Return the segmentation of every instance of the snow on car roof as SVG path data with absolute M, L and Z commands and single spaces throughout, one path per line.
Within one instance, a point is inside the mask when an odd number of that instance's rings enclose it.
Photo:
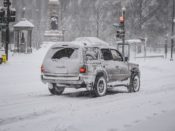
M 80 38 L 76 38 L 74 42 L 81 42 L 78 44 L 83 44 L 83 46 L 108 46 L 110 45 L 106 42 L 102 40 L 95 37 L 78 37 Z
M 81 37 L 79 38 L 78 38 L 71 42 L 59 42 L 53 45 L 51 48 L 66 47 L 73 47 L 77 48 L 84 47 L 109 47 L 110 45 L 108 43 L 101 40 L 95 37 Z
M 72 42 L 58 42 L 52 46 L 51 45 L 52 50 L 53 48 L 66 47 L 75 47 L 79 48 L 80 46 Z

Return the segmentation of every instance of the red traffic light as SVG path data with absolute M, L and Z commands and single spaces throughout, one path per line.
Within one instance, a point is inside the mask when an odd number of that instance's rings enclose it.
M 123 15 L 122 17 L 121 15 L 120 19 L 120 23 L 124 23 L 125 20 Z

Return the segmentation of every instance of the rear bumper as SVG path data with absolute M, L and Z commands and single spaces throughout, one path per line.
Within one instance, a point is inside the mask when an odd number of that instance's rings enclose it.
M 49 77 L 51 76 L 48 77 L 44 75 L 41 75 L 41 80 L 45 83 L 49 83 L 47 82 L 51 83 L 55 83 L 66 84 L 81 84 L 84 82 L 82 81 L 81 81 L 79 77 Z
M 91 90 L 93 85 L 93 81 L 92 77 L 85 77 L 81 76 L 75 77 L 50 77 L 50 76 L 48 77 L 42 74 L 41 77 L 42 82 L 45 83 L 55 83 L 62 86 L 76 88 L 88 88 L 86 89 Z

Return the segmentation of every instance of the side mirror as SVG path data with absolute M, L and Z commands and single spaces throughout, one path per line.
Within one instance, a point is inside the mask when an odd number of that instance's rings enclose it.
M 127 57 L 125 57 L 125 61 L 129 61 L 129 58 Z

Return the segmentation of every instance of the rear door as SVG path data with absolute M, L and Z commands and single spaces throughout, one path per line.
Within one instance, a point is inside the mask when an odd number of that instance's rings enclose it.
M 102 53 L 101 57 L 102 56 L 101 60 L 102 58 L 102 66 L 106 71 L 108 75 L 109 81 L 113 81 L 113 77 L 115 68 L 113 61 L 112 55 L 110 49 L 101 49 L 101 55 Z
M 115 50 L 116 49 L 111 49 L 111 51 L 114 63 L 115 70 L 113 71 L 115 72 L 113 76 L 113 80 L 119 80 L 121 81 L 127 79 L 129 75 L 129 68 L 128 63 L 123 61 L 123 58 L 119 51 Z

